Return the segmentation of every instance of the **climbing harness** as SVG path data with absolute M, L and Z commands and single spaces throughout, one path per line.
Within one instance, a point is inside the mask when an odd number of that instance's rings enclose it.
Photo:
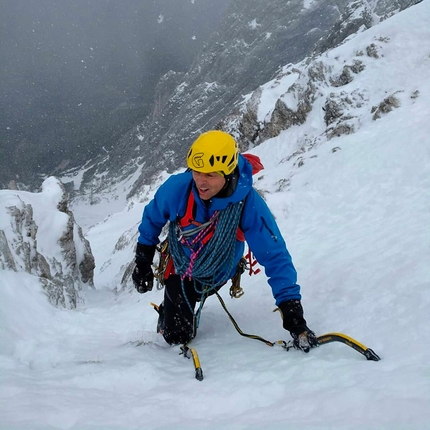
M 229 292 L 231 298 L 239 298 L 244 295 L 244 291 L 241 285 L 241 277 L 247 270 L 249 275 L 257 274 L 261 271 L 259 268 L 255 269 L 253 268 L 258 262 L 253 256 L 250 248 L 247 253 L 239 261 L 235 274 L 231 279 L 231 284 Z M 165 281 L 170 275 L 175 273 L 174 268 L 173 260 L 171 257 L 169 247 L 169 240 L 167 238 L 157 246 L 157 250 L 159 253 L 159 261 L 157 267 L 155 268 L 154 275 L 157 282 L 156 286 L 157 290 L 161 290 L 165 285 Z

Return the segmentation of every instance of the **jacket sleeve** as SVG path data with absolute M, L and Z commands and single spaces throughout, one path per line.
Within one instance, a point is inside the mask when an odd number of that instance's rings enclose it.
M 159 237 L 163 228 L 169 220 L 172 221 L 176 219 L 180 202 L 184 199 L 183 194 L 187 187 L 186 183 L 190 181 L 182 174 L 179 175 L 173 175 L 162 184 L 155 194 L 154 198 L 145 207 L 143 213 L 141 222 L 138 228 L 139 233 L 138 242 L 144 245 L 155 245 L 159 243 Z
M 246 240 L 257 260 L 264 268 L 277 305 L 287 300 L 296 299 L 301 300 L 300 287 L 297 283 L 297 274 L 290 255 L 278 226 L 271 212 L 266 203 L 256 190 L 252 189 L 247 197 L 241 220 L 241 227 L 245 235 Z

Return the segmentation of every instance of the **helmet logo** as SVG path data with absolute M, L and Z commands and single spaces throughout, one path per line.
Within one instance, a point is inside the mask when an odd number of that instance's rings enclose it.
M 200 153 L 196 153 L 192 158 L 192 162 L 193 166 L 197 169 L 200 169 L 204 167 L 204 163 L 203 159 L 204 153 L 202 152 L 198 152 Z

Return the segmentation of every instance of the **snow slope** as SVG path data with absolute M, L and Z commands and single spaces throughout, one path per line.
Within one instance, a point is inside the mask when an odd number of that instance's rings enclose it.
M 86 232 L 97 261 L 96 290 L 85 292 L 85 305 L 76 311 L 59 310 L 49 305 L 30 275 L 3 271 L 0 278 L 0 430 L 101 429 L 305 429 L 373 429 L 377 430 L 430 429 L 430 369 L 428 364 L 430 328 L 430 275 L 428 260 L 430 253 L 430 21 L 430 1 L 425 1 L 368 30 L 337 49 L 339 56 L 379 37 L 390 37 L 383 62 L 367 68 L 361 84 L 370 92 L 379 90 L 372 83 L 393 79 L 393 90 L 401 89 L 401 106 L 376 121 L 363 114 L 358 132 L 315 146 L 303 155 L 299 166 L 297 157 L 290 158 L 290 142 L 298 138 L 303 128 L 295 127 L 253 149 L 267 167 L 255 179 L 276 216 L 298 271 L 307 323 L 318 334 L 333 331 L 346 333 L 373 349 L 383 360 L 373 363 L 343 344 L 327 344 L 307 354 L 296 351 L 285 351 L 239 337 L 215 297 L 206 302 L 199 331 L 193 345 L 198 351 L 205 378 L 202 383 L 194 379 L 193 364 L 178 355 L 179 347 L 168 347 L 155 332 L 156 315 L 148 303 L 162 301 L 162 292 L 155 291 L 142 295 L 117 288 L 126 262 L 132 259 L 137 227 L 144 203 L 157 188 L 145 189 L 139 201 L 130 202 L 125 210 L 92 227 Z M 289 339 L 277 313 L 264 274 L 243 278 L 244 297 L 230 301 L 227 289 L 221 293 L 243 331 L 272 339 Z M 320 113 L 315 111 L 304 126 L 309 134 Z M 86 207 L 77 207 L 75 213 L 77 220 Z M 409 97 L 418 90 L 418 98 Z

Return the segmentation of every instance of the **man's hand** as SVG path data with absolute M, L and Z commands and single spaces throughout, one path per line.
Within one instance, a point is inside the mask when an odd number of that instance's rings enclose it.
M 303 309 L 300 300 L 289 300 L 281 303 L 279 306 L 283 320 L 283 327 L 290 332 L 291 336 L 292 336 L 295 347 L 307 353 L 312 348 L 318 346 L 318 342 L 314 332 L 307 327 L 306 322 L 303 316 Z
M 133 272 L 132 277 L 133 282 L 136 289 L 139 293 L 144 293 L 152 290 L 153 286 L 154 275 L 152 270 L 151 263 L 141 263 L 136 266 Z
M 309 352 L 311 348 L 316 347 L 319 345 L 316 337 L 314 333 L 310 330 L 308 330 L 298 335 L 298 336 L 292 333 L 291 334 L 294 340 L 293 341 L 295 347 L 307 353 Z
M 153 286 L 154 275 L 152 269 L 152 262 L 156 248 L 155 245 L 144 245 L 138 242 L 136 249 L 136 255 L 135 259 L 136 265 L 132 275 L 132 279 L 136 289 L 140 293 L 144 293 L 152 290 Z

